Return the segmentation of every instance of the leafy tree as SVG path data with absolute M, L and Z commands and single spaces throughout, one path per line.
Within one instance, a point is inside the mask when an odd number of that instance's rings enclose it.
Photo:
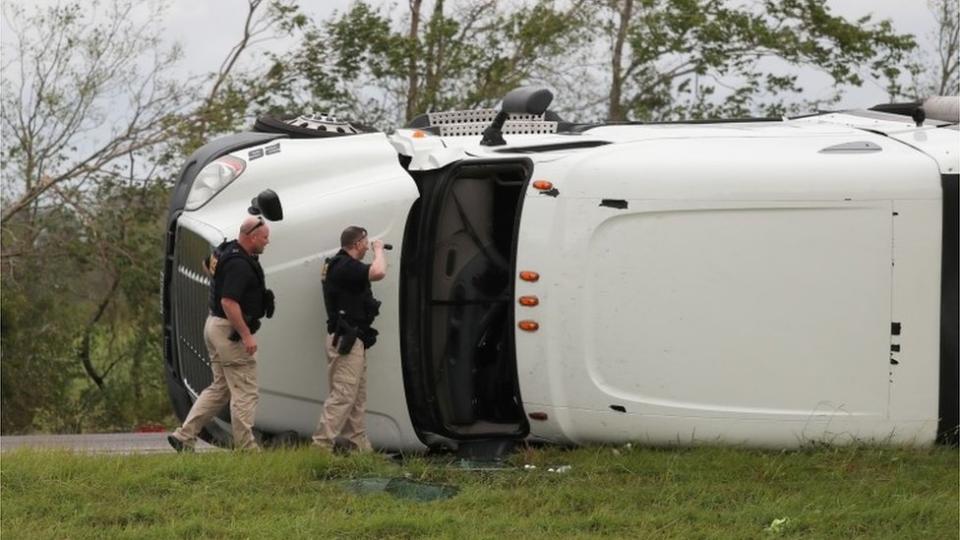
M 197 82 L 180 81 L 172 73 L 180 54 L 178 47 L 164 48 L 156 21 L 163 18 L 163 5 L 139 6 L 130 0 L 114 0 L 105 4 L 72 2 L 29 11 L 18 5 L 4 4 L 4 16 L 12 29 L 4 46 L 2 109 L 2 220 L 0 264 L 2 271 L 2 425 L 3 432 L 31 430 L 74 431 L 130 427 L 141 420 L 157 421 L 169 414 L 161 357 L 161 334 L 157 277 L 162 264 L 163 223 L 170 186 L 182 158 L 211 136 L 236 129 L 248 111 L 248 99 L 263 87 L 246 83 L 240 55 L 281 24 L 297 24 L 297 8 L 283 2 L 249 1 L 244 35 L 215 74 Z
M 653 120 L 688 117 L 742 116 L 758 110 L 765 115 L 785 113 L 790 103 L 802 101 L 795 73 L 771 74 L 768 59 L 777 58 L 793 67 L 811 66 L 830 75 L 837 85 L 861 85 L 865 76 L 886 80 L 897 78 L 905 54 L 916 46 L 911 36 L 895 34 L 889 20 L 873 24 L 869 15 L 852 22 L 831 14 L 825 0 L 770 0 L 748 7 L 722 0 L 597 0 L 599 25 L 611 39 L 608 117 L 612 120 L 636 119 Z M 716 92 L 727 85 L 726 95 Z
M 891 101 L 903 99 L 920 100 L 930 96 L 955 96 L 960 94 L 960 0 L 928 0 L 928 6 L 936 26 L 931 38 L 933 51 L 917 51 L 908 66 L 910 77 L 910 84 L 905 87 L 891 84 L 890 93 Z
M 929 3 L 937 25 L 936 52 L 937 56 L 936 69 L 938 82 L 930 87 L 936 95 L 960 95 L 960 3 L 956 0 L 937 0 Z
M 294 3 L 288 0 L 247 0 L 247 10 L 241 37 L 228 52 L 216 72 L 210 73 L 205 84 L 207 88 L 189 114 L 176 127 L 175 144 L 170 147 L 165 159 L 174 160 L 187 155 L 216 135 L 234 132 L 250 122 L 252 111 L 261 111 L 271 95 L 281 92 L 287 81 L 267 62 L 258 62 L 251 66 L 243 61 L 254 47 L 283 35 L 297 37 L 300 31 L 309 21 Z
M 12 31 L 5 36 L 0 122 L 2 130 L 2 254 L 3 360 L 2 429 L 6 431 L 35 428 L 47 421 L 50 428 L 62 428 L 67 411 L 87 411 L 76 388 L 92 382 L 102 394 L 110 367 L 98 367 L 93 359 L 103 353 L 95 336 L 103 332 L 102 322 L 124 303 L 157 305 L 148 295 L 126 296 L 120 266 L 134 248 L 105 238 L 113 230 L 125 230 L 158 214 L 139 214 L 135 199 L 106 197 L 107 190 L 134 187 L 151 192 L 165 181 L 141 161 L 168 140 L 179 114 L 194 91 L 168 75 L 181 53 L 176 47 L 164 49 L 155 21 L 163 14 L 158 6 L 139 11 L 132 2 L 118 1 L 63 4 L 27 12 L 22 6 L 6 3 L 3 14 Z M 127 212 L 122 222 L 104 222 L 112 205 Z M 114 348 L 110 366 L 127 358 L 128 350 Z M 137 265 L 156 264 L 153 259 L 139 259 Z
M 581 9 L 576 5 L 567 9 L 556 8 L 551 0 L 539 0 L 509 10 L 496 1 L 448 2 L 437 0 L 427 14 L 423 12 L 423 2 L 410 0 L 403 19 L 393 17 L 384 9 L 363 1 L 355 2 L 350 9 L 308 29 L 303 43 L 292 54 L 274 57 L 274 72 L 287 83 L 276 99 L 262 104 L 267 107 L 280 108 L 296 103 L 318 112 L 333 110 L 343 112 L 360 121 L 385 127 L 396 126 L 420 112 L 493 105 L 507 91 L 547 72 L 554 61 L 586 38 Z
M 2 225 L 20 212 L 28 212 L 28 222 L 43 208 L 57 201 L 56 188 L 90 182 L 92 176 L 116 160 L 166 141 L 174 113 L 181 110 L 190 89 L 165 76 L 181 54 L 178 48 L 164 50 L 154 20 L 161 15 L 154 9 L 136 23 L 132 17 L 134 5 L 116 0 L 103 9 L 98 1 L 87 7 L 78 3 L 38 10 L 28 16 L 22 7 L 5 3 L 4 14 L 13 31 L 13 42 L 3 48 L 13 51 L 12 57 L 4 60 L 2 91 L 3 169 L 5 174 Z

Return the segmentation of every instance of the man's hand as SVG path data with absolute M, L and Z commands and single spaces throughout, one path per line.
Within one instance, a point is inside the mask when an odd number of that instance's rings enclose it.
M 386 271 L 387 267 L 382 240 L 376 239 L 371 241 L 371 245 L 374 252 L 373 260 L 368 271 L 368 277 L 371 282 L 382 280 L 386 275 Z
M 234 329 L 241 337 L 242 342 L 248 354 L 253 355 L 257 350 L 257 344 L 248 326 L 244 321 L 240 305 L 237 301 L 229 298 L 221 298 L 221 305 L 227 318 L 230 322 Z
M 242 339 L 243 344 L 248 355 L 253 355 L 256 353 L 258 347 L 254 336 L 249 334 Z

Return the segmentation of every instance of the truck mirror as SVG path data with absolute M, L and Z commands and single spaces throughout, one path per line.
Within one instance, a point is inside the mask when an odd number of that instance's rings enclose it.
M 544 113 L 553 99 L 553 95 L 547 88 L 523 87 L 511 91 L 505 95 L 502 100 L 501 109 L 491 124 L 484 131 L 481 146 L 500 146 L 506 144 L 502 135 L 502 127 L 510 114 L 528 114 L 539 115 Z
M 266 189 L 251 200 L 251 205 L 248 211 L 251 215 L 261 215 L 269 221 L 279 221 L 283 219 L 283 211 L 279 197 L 272 189 Z
M 503 97 L 501 108 L 503 112 L 510 113 L 541 115 L 545 112 L 552 101 L 553 95 L 548 89 L 532 87 L 523 87 L 511 91 Z

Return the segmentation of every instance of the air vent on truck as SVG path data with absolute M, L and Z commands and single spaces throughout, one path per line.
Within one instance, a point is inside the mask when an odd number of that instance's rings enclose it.
M 335 117 L 324 115 L 290 115 L 286 116 L 265 116 L 258 118 L 254 126 L 254 131 L 272 133 L 282 133 L 294 138 L 318 138 L 342 136 L 374 132 L 378 130 L 353 122 L 339 120 Z

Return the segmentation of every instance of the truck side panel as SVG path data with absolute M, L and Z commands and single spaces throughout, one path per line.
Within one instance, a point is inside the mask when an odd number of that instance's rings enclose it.
M 697 160 L 688 162 L 676 153 L 690 151 L 675 141 L 649 141 L 630 149 L 604 150 L 606 160 L 541 164 L 534 177 L 552 180 L 559 194 L 552 198 L 528 192 L 521 229 L 517 268 L 541 271 L 540 283 L 517 283 L 517 294 L 539 294 L 538 308 L 515 307 L 517 319 L 537 319 L 539 331 L 517 333 L 518 372 L 526 412 L 546 412 L 548 420 L 531 422 L 532 436 L 577 442 L 640 440 L 657 443 L 711 441 L 789 446 L 815 440 L 835 442 L 869 439 L 929 443 L 935 436 L 938 296 L 939 178 L 933 162 L 899 145 L 877 138 L 878 152 L 867 155 L 831 155 L 816 151 L 843 141 L 700 141 Z M 908 369 L 891 370 L 891 334 L 895 305 L 902 323 L 931 328 L 909 336 L 916 355 Z M 897 237 L 911 263 L 895 275 Z M 913 217 L 898 223 L 894 207 L 902 203 Z

